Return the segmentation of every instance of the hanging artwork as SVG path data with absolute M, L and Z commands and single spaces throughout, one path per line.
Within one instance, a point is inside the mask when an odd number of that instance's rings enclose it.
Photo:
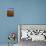
M 8 35 L 8 40 L 11 41 L 12 41 L 11 44 L 11 45 L 15 44 L 16 37 L 16 33 L 12 32 Z M 9 43 L 8 41 L 8 46 L 10 46 L 10 41 Z
M 7 11 L 7 16 L 11 16 L 10 17 L 14 16 L 14 8 L 9 8 Z
M 15 42 L 16 34 L 14 33 L 10 33 L 8 37 L 9 40 L 14 40 Z
M 24 40 L 24 39 L 28 40 L 37 41 L 46 41 L 46 25 L 37 25 L 25 24 L 22 24 L 18 25 L 18 28 L 19 32 L 17 32 L 21 34 L 17 37 L 21 36 L 20 37 L 20 40 Z

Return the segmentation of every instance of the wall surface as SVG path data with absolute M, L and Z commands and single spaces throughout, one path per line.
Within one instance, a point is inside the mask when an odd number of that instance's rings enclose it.
M 46 24 L 46 0 L 16 0 L 16 15 L 18 15 L 20 21 L 18 22 L 21 24 Z
M 8 34 L 11 32 L 16 32 L 17 35 L 17 28 L 18 18 L 16 14 L 15 12 L 15 15 L 14 17 L 7 17 L 7 9 L 10 8 L 14 8 L 14 10 L 16 13 L 16 5 L 15 7 L 16 3 L 15 2 L 17 1 L 13 0 L 15 1 L 11 0 L 0 0 L 0 44 L 3 44 L 8 43 Z M 17 43 L 17 38 L 15 42 Z
M 8 39 L 7 39 L 9 32 L 16 32 L 16 35 L 18 31 L 17 28 L 17 24 L 46 24 L 46 0 L 0 0 L 0 44 L 4 44 L 8 43 Z M 15 16 L 13 17 L 7 17 L 6 12 L 6 10 L 9 8 L 14 8 L 15 12 Z M 17 43 L 17 38 L 16 41 Z

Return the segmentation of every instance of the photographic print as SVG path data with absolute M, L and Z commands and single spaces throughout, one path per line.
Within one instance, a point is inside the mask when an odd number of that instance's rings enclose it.
M 44 25 L 40 24 L 42 25 L 37 24 L 39 25 L 35 24 L 37 25 L 33 24 L 21 24 L 19 25 L 18 26 L 18 30 L 19 36 L 18 34 L 20 45 L 24 46 L 25 44 L 26 46 L 26 43 L 30 46 L 32 42 L 38 42 L 36 43 L 41 42 L 39 43 L 43 42 L 46 42 L 46 25 Z

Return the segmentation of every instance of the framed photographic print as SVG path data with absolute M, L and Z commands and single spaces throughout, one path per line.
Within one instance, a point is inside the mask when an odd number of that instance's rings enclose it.
M 11 17 L 14 16 L 14 8 L 9 8 L 7 11 L 7 16 Z
M 25 38 L 25 40 L 38 41 L 46 41 L 46 25 L 41 25 L 37 24 L 33 25 L 35 24 L 21 24 L 19 25 L 18 26 L 18 33 L 19 35 L 18 36 L 20 40 L 18 41 L 24 40 Z

